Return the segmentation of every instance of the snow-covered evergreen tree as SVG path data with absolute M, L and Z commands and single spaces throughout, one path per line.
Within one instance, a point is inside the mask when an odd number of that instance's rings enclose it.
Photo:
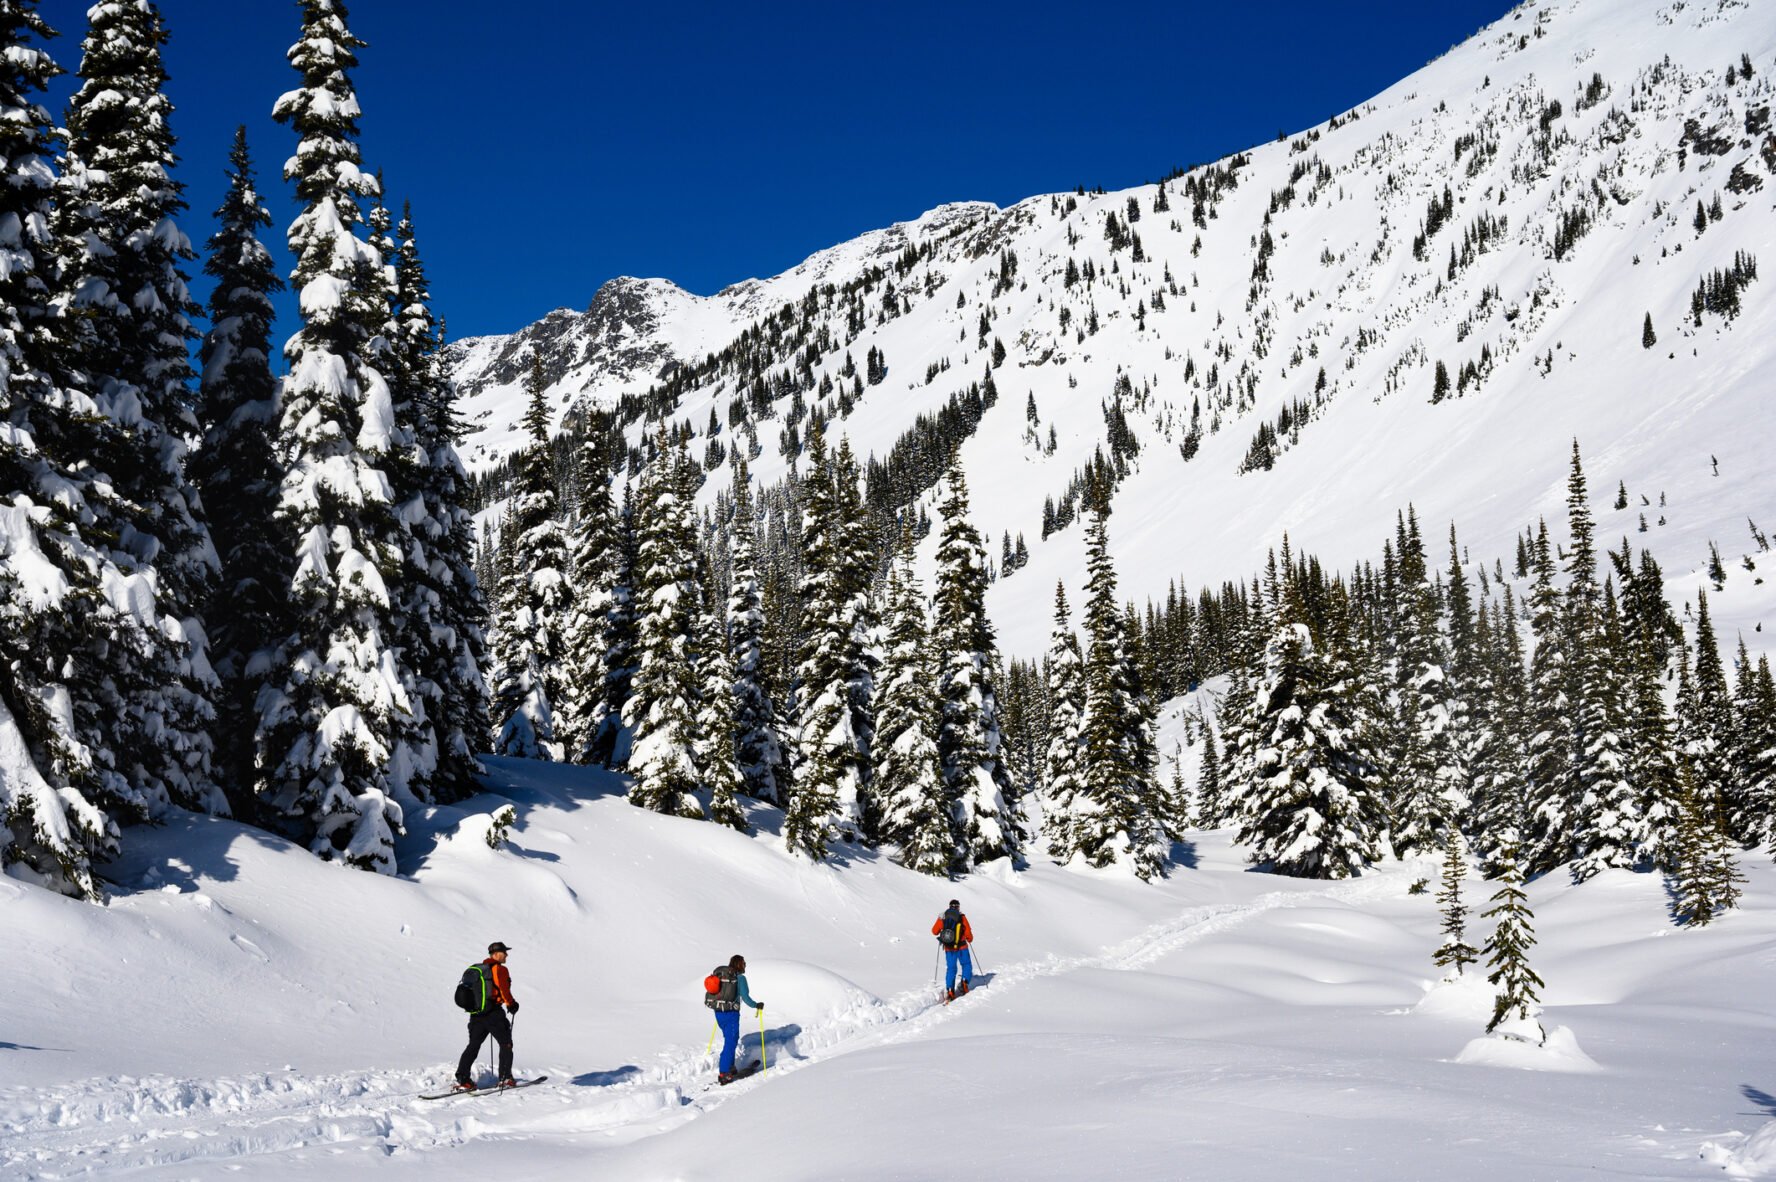
M 1165 875 L 1171 840 L 1164 826 L 1162 788 L 1159 782 L 1152 715 L 1126 653 L 1115 595 L 1115 571 L 1108 549 L 1106 508 L 1094 506 L 1087 533 L 1088 598 L 1084 613 L 1088 642 L 1083 672 L 1085 691 L 1084 763 L 1081 787 L 1069 822 L 1074 847 L 1089 865 L 1102 866 L 1124 861 L 1143 881 Z
M 1730 841 L 1715 801 L 1702 795 L 1687 756 L 1678 758 L 1678 821 L 1671 892 L 1673 915 L 1685 926 L 1705 926 L 1738 904 L 1743 880 L 1735 865 Z
M 763 646 L 764 616 L 755 552 L 757 529 L 748 470 L 743 457 L 735 457 L 729 617 L 729 651 L 735 679 L 732 689 L 736 712 L 733 722 L 737 735 L 737 756 L 745 794 L 772 803 L 782 803 L 787 793 L 787 759 L 775 703 L 766 674 Z
M 540 361 L 533 357 L 528 389 L 529 403 L 524 422 L 530 442 L 518 459 L 516 486 L 503 531 L 511 537 L 518 563 L 501 588 L 496 639 L 498 658 L 492 710 L 499 729 L 493 748 L 502 755 L 559 761 L 565 755 L 555 730 L 554 706 L 564 695 L 567 626 L 574 591 L 569 584 L 567 547 L 558 504 L 548 433 L 549 416 Z
M 639 573 L 637 517 L 631 485 L 626 484 L 614 521 L 615 535 L 611 553 L 612 568 L 604 629 L 604 700 L 598 728 L 594 731 L 590 757 L 591 761 L 616 768 L 627 764 L 633 736 L 625 719 L 638 657 L 637 592 Z
M 1572 546 L 1568 556 L 1567 627 L 1574 659 L 1570 667 L 1570 698 L 1575 712 L 1573 772 L 1568 799 L 1574 878 L 1581 881 L 1608 867 L 1631 867 L 1638 861 L 1645 830 L 1633 786 L 1629 783 L 1619 663 L 1622 646 L 1621 623 L 1611 587 L 1600 597 L 1596 581 L 1594 529 L 1578 445 L 1575 440 L 1568 484 L 1568 506 Z
M 1586 658 L 1586 681 L 1580 692 L 1582 748 L 1579 753 L 1578 777 L 1582 792 L 1576 812 L 1581 821 L 1576 833 L 1576 859 L 1571 870 L 1576 881 L 1583 881 L 1606 867 L 1634 868 L 1641 860 L 1647 840 L 1647 825 L 1641 810 L 1641 798 L 1631 779 L 1625 707 L 1627 702 L 1625 637 L 1612 583 L 1606 580 L 1592 639 L 1595 652 Z
M 593 762 L 600 732 L 609 724 L 606 709 L 606 687 L 610 674 L 606 645 L 620 541 L 611 490 L 611 466 L 607 440 L 598 431 L 590 431 L 579 453 L 577 471 L 577 493 L 569 562 L 574 595 L 564 634 L 564 670 L 561 700 L 556 708 L 556 732 L 568 760 L 578 763 Z
M 1205 722 L 1202 757 L 1199 765 L 1195 801 L 1196 805 L 1194 817 L 1195 824 L 1204 828 L 1218 828 L 1223 822 L 1225 811 L 1218 745 L 1213 727 Z
M 697 656 L 701 678 L 701 700 L 699 704 L 697 765 L 702 783 L 709 796 L 709 817 L 717 823 L 745 833 L 750 829 L 738 800 L 744 784 L 736 758 L 737 736 L 735 721 L 738 712 L 734 693 L 735 677 L 729 657 L 725 613 L 718 603 L 713 582 L 704 571 L 701 580 L 704 602 L 698 620 Z
M 358 105 L 348 74 L 363 43 L 350 33 L 340 0 L 304 0 L 302 37 L 288 54 L 303 83 L 277 100 L 273 117 L 292 126 L 301 141 L 285 169 L 303 209 L 288 230 L 301 325 L 284 347 L 290 371 L 285 381 L 277 451 L 284 476 L 272 532 L 291 563 L 289 630 L 270 651 L 256 734 L 261 806 L 316 854 L 387 873 L 394 871 L 392 836 L 402 823 L 390 769 L 403 766 L 398 733 L 414 712 L 412 675 L 398 663 L 390 584 L 404 564 L 406 532 L 397 515 L 386 466 L 398 441 L 390 387 L 381 367 L 387 363 L 387 297 L 379 253 L 361 237 L 360 198 L 376 196 L 377 184 L 361 167 L 357 138 Z
M 1449 658 L 1438 625 L 1438 599 L 1430 580 L 1416 516 L 1410 513 L 1399 529 L 1397 552 L 1400 582 L 1395 631 L 1398 669 L 1399 748 L 1393 761 L 1392 841 L 1396 853 L 1403 858 L 1439 847 L 1445 831 L 1468 808 L 1467 788 L 1468 772 L 1461 754 L 1461 738 L 1454 730 L 1453 696 L 1448 675 Z
M 1525 720 L 1524 768 L 1528 798 L 1526 816 L 1529 832 L 1521 852 L 1525 869 L 1531 874 L 1548 871 L 1570 859 L 1573 847 L 1572 786 L 1577 742 L 1570 696 L 1570 638 L 1554 577 L 1554 561 L 1546 524 L 1541 522 L 1534 547 L 1534 579 L 1528 602 L 1535 645 L 1532 653 Z
M 272 222 L 258 194 L 243 125 L 230 152 L 229 191 L 215 214 L 219 228 L 209 241 L 205 272 L 215 280 L 209 303 L 210 325 L 200 348 L 202 444 L 192 456 L 190 472 L 205 504 L 221 574 L 203 611 L 213 665 L 220 681 L 216 726 L 218 771 L 231 792 L 235 815 L 250 817 L 254 726 L 262 676 L 248 673 L 254 654 L 288 629 L 283 600 L 292 556 L 277 548 L 265 527 L 276 510 L 282 475 L 273 445 L 281 392 L 271 367 L 272 294 L 285 286 L 259 236 Z
M 873 789 L 882 803 L 879 831 L 882 841 L 899 845 L 901 864 L 925 874 L 947 876 L 956 858 L 956 836 L 936 743 L 936 699 L 933 692 L 924 599 L 914 570 L 911 533 L 903 528 L 888 582 L 887 646 L 877 686 L 876 721 L 876 761 Z
M 172 174 L 174 144 L 161 50 L 168 34 L 151 0 L 112 0 L 90 7 L 79 72 L 83 83 L 69 101 L 67 143 L 53 221 L 61 253 L 56 303 L 62 319 L 61 378 L 89 393 L 107 423 L 92 427 L 82 465 L 110 490 L 88 536 L 113 536 L 113 553 L 136 574 L 135 593 L 150 595 L 161 620 L 130 642 L 95 648 L 96 664 L 69 677 L 71 693 L 101 685 L 103 729 L 86 739 L 107 754 L 125 794 L 215 812 L 227 812 L 226 799 L 210 777 L 216 679 L 207 657 L 207 638 L 199 613 L 218 574 L 216 555 L 186 468 L 187 452 L 198 437 L 189 353 L 195 304 L 183 268 L 196 255 L 177 222 L 186 207 L 182 185 Z
M 1076 634 L 1070 624 L 1064 586 L 1057 581 L 1054 624 L 1048 662 L 1050 710 L 1049 741 L 1045 757 L 1041 803 L 1043 832 L 1048 854 L 1060 863 L 1070 861 L 1079 848 L 1074 819 L 1083 785 L 1085 687 L 1082 655 Z
M 83 524 L 108 491 L 90 486 L 80 467 L 87 425 L 103 422 L 93 401 L 77 389 L 57 387 L 49 308 L 56 257 L 49 232 L 56 130 L 40 98 L 59 69 L 39 43 L 55 35 L 30 0 L 0 0 L 0 196 L 0 272 L 0 468 L 0 868 L 6 875 L 79 897 L 99 898 L 93 867 L 118 851 L 119 821 L 146 817 L 147 800 L 121 798 L 83 737 L 105 722 L 92 708 L 97 694 L 71 692 L 69 661 L 96 640 L 127 637 L 141 624 L 111 607 L 102 586 L 128 584 L 108 552 L 82 537 Z
M 1240 786 L 1238 842 L 1248 847 L 1250 859 L 1284 874 L 1327 879 L 1351 877 L 1377 857 L 1376 806 L 1372 798 L 1373 758 L 1366 746 L 1362 723 L 1350 707 L 1363 696 L 1348 664 L 1336 653 L 1317 650 L 1294 581 L 1284 591 L 1275 633 L 1266 648 L 1263 675 L 1256 687 L 1247 732 L 1253 736 L 1254 752 L 1251 779 Z
M 1451 977 L 1459 977 L 1467 964 L 1477 963 L 1479 953 L 1465 941 L 1466 907 L 1462 899 L 1461 884 L 1467 869 L 1464 843 L 1459 830 L 1451 826 L 1445 837 L 1445 856 L 1440 890 L 1437 900 L 1443 917 L 1442 930 L 1445 939 L 1434 955 L 1434 965 L 1452 968 Z
M 1003 857 L 1021 857 L 1021 819 L 1002 760 L 997 694 L 993 679 L 995 641 L 984 603 L 987 581 L 986 556 L 981 536 L 969 520 L 968 494 L 959 456 L 952 454 L 939 507 L 942 522 L 936 561 L 934 649 L 938 660 L 938 693 L 941 700 L 938 746 L 946 786 L 955 812 L 958 841 L 958 871 Z
M 1735 778 L 1732 760 L 1734 745 L 1734 723 L 1731 697 L 1708 605 L 1706 591 L 1698 591 L 1694 661 L 1694 704 L 1680 725 L 1680 746 L 1691 761 L 1698 791 L 1706 801 L 1718 801 L 1718 814 L 1730 837 L 1742 845 L 1752 844 L 1757 838 L 1744 795 L 1744 785 Z
M 407 568 L 399 591 L 401 635 L 407 664 L 414 668 L 425 705 L 425 737 L 435 754 L 427 776 L 430 797 L 444 801 L 460 800 L 477 790 L 474 777 L 481 769 L 474 753 L 485 749 L 490 727 L 487 683 L 487 601 L 474 567 L 475 525 L 468 503 L 469 479 L 457 451 L 456 388 L 441 365 L 442 330 L 431 312 L 429 283 L 419 253 L 410 208 L 405 207 L 393 237 L 394 305 L 397 309 L 391 342 L 400 385 L 395 401 L 396 418 L 411 458 L 404 473 L 410 485 L 402 499 L 402 516 L 410 532 Z
M 1623 578 L 1622 665 L 1620 676 L 1625 680 L 1628 780 L 1636 789 L 1636 807 L 1642 822 L 1641 854 L 1666 871 L 1674 868 L 1679 811 L 1675 740 L 1663 690 L 1671 645 L 1662 623 L 1673 619 L 1663 596 L 1663 579 L 1650 553 L 1643 551 L 1638 571 L 1630 565 L 1631 552 L 1625 538 L 1620 556 L 1612 555 Z
M 662 427 L 655 437 L 655 456 L 644 470 L 638 497 L 640 504 L 635 582 L 637 618 L 635 671 L 623 718 L 633 737 L 627 767 L 634 780 L 628 798 L 638 806 L 675 816 L 703 817 L 705 809 L 697 796 L 703 781 L 697 759 L 701 744 L 698 719 L 701 691 L 698 664 L 698 621 L 702 593 L 698 580 L 695 526 L 672 450 Z
M 1546 1037 L 1537 1020 L 1540 1011 L 1538 991 L 1546 985 L 1528 964 L 1529 950 L 1534 947 L 1533 915 L 1523 888 L 1524 879 L 1517 835 L 1506 834 L 1502 843 L 1500 884 L 1484 917 L 1496 919 L 1496 925 L 1483 950 L 1489 972 L 1488 980 L 1495 988 L 1494 1009 L 1486 1028 L 1490 1033 L 1507 1024 L 1508 1032 L 1528 1036 L 1533 1031 L 1535 1041 L 1541 1042 Z
M 831 841 L 857 841 L 863 837 L 863 793 L 867 767 L 865 737 L 858 732 L 852 707 L 854 626 L 853 580 L 847 568 L 856 559 L 844 549 L 849 538 L 839 471 L 829 458 L 820 424 L 811 429 L 807 449 L 808 470 L 802 482 L 802 644 L 797 673 L 799 711 L 794 772 L 795 786 L 785 814 L 785 842 L 816 860 L 825 859 Z
M 1483 730 L 1477 732 L 1471 765 L 1477 807 L 1473 819 L 1473 838 L 1478 864 L 1485 877 L 1496 877 L 1502 863 L 1504 835 L 1520 833 L 1529 806 L 1523 794 L 1524 750 L 1522 740 L 1527 714 L 1524 662 L 1514 594 L 1508 584 L 1486 630 L 1488 649 L 1486 681 L 1491 687 Z

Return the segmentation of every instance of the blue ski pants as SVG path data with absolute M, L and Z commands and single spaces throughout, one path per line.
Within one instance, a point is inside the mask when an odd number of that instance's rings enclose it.
M 719 1068 L 722 1073 L 732 1073 L 735 1069 L 735 1053 L 739 1036 L 739 1023 L 740 1015 L 737 1010 L 717 1010 L 714 1015 L 722 1036 L 722 1046 L 719 1063 Z
M 969 949 L 965 947 L 956 950 L 945 950 L 946 964 L 946 991 L 953 991 L 959 966 L 962 979 L 965 983 L 972 983 L 972 970 Z

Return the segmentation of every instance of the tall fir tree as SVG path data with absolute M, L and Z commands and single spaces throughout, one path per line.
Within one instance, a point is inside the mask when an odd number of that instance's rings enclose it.
M 1459 830 L 1452 827 L 1445 836 L 1445 856 L 1438 902 L 1443 917 L 1442 930 L 1444 941 L 1434 955 L 1434 965 L 1452 969 L 1451 977 L 1460 977 L 1466 965 L 1477 962 L 1479 954 L 1465 939 L 1467 909 L 1462 898 L 1461 887 L 1467 868 L 1463 840 Z
M 1625 538 L 1620 555 L 1611 554 L 1623 582 L 1622 661 L 1621 677 L 1625 680 L 1628 781 L 1635 786 L 1642 827 L 1641 852 L 1656 866 L 1670 871 L 1675 865 L 1676 837 L 1679 818 L 1676 745 L 1663 688 L 1672 645 L 1664 624 L 1676 625 L 1663 594 L 1662 577 L 1650 553 L 1643 551 L 1638 570 L 1632 564 L 1632 552 Z
M 1637 863 L 1645 832 L 1634 789 L 1629 782 L 1620 669 L 1621 624 L 1612 589 L 1600 596 L 1597 582 L 1594 528 L 1579 447 L 1574 441 L 1568 485 L 1568 509 L 1572 546 L 1568 556 L 1569 580 L 1566 601 L 1566 626 L 1570 653 L 1568 696 L 1574 713 L 1572 729 L 1574 747 L 1567 802 L 1574 878 L 1581 881 L 1608 867 L 1631 867 Z
M 709 797 L 709 817 L 715 822 L 743 833 L 751 829 L 738 800 L 744 785 L 736 756 L 738 735 L 736 728 L 737 706 L 734 694 L 735 676 L 728 655 L 727 621 L 712 578 L 705 569 L 700 580 L 704 600 L 698 622 L 697 653 L 701 677 L 701 700 L 699 704 L 697 765 L 702 784 Z
M 1116 577 L 1108 546 L 1106 506 L 1094 505 L 1087 533 L 1088 597 L 1084 614 L 1088 641 L 1083 673 L 1085 692 L 1084 760 L 1081 788 L 1071 820 L 1074 846 L 1089 865 L 1127 864 L 1143 881 L 1165 875 L 1171 841 L 1164 825 L 1163 789 L 1159 783 L 1152 717 L 1132 663 L 1127 657 L 1115 593 Z
M 214 679 L 200 612 L 218 575 L 216 555 L 185 465 L 198 435 L 189 351 L 197 309 L 183 267 L 197 256 L 177 223 L 186 208 L 182 183 L 173 178 L 172 110 L 161 51 L 168 37 L 158 10 L 150 0 L 119 0 L 90 8 L 79 71 L 83 83 L 69 101 L 67 142 L 53 220 L 61 254 L 55 303 L 61 317 L 60 372 L 66 384 L 88 392 L 106 423 L 93 429 L 84 463 L 108 489 L 107 506 L 120 512 L 94 523 L 92 537 L 114 532 L 113 552 L 136 575 L 133 594 L 148 595 L 162 619 L 130 642 L 105 646 L 93 654 L 101 669 L 77 661 L 70 692 L 104 686 L 94 711 L 105 716 L 103 735 L 88 738 L 108 755 L 127 796 L 226 813 L 226 799 L 211 777 Z
M 1578 777 L 1581 795 L 1577 809 L 1576 859 L 1571 870 L 1576 881 L 1583 881 L 1605 868 L 1634 868 L 1641 862 L 1647 841 L 1647 825 L 1641 806 L 1643 801 L 1631 778 L 1627 715 L 1628 679 L 1633 675 L 1612 582 L 1606 579 L 1591 642 L 1595 650 L 1586 660 L 1586 680 L 1580 694 L 1582 746 L 1579 752 Z
M 606 647 L 619 547 L 615 505 L 611 494 L 612 468 L 606 437 L 596 429 L 588 431 L 580 450 L 576 472 L 577 491 L 569 561 L 574 597 L 564 634 L 563 696 L 556 709 L 556 732 L 568 760 L 577 763 L 595 762 L 599 734 L 608 723 L 605 694 L 610 668 Z
M 1455 713 L 1448 669 L 1450 662 L 1438 624 L 1438 598 L 1431 583 L 1415 513 L 1408 512 L 1397 537 L 1400 586 L 1395 629 L 1398 691 L 1398 750 L 1393 767 L 1392 843 L 1401 858 L 1440 847 L 1445 830 L 1466 811 L 1468 774 L 1455 725 Z
M 1768 656 L 1762 655 L 1754 672 L 1741 639 L 1739 660 L 1741 687 L 1736 693 L 1736 711 L 1740 720 L 1742 740 L 1740 759 L 1746 786 L 1746 795 L 1760 820 L 1762 845 L 1776 853 L 1776 681 L 1772 677 Z
M 1744 785 L 1735 777 L 1732 758 L 1734 747 L 1734 725 L 1731 696 L 1709 610 L 1706 591 L 1698 591 L 1694 664 L 1695 705 L 1683 729 L 1685 752 L 1692 761 L 1698 792 L 1710 801 L 1718 801 L 1718 813 L 1730 837 L 1744 846 L 1755 842 L 1754 825 L 1744 794 Z
M 103 676 L 90 649 L 133 637 L 143 623 L 116 608 L 102 588 L 129 582 L 109 550 L 84 534 L 97 516 L 110 513 L 108 487 L 92 482 L 86 468 L 90 429 L 106 421 L 83 390 L 58 383 L 57 339 L 50 308 L 57 256 L 49 229 L 53 210 L 53 159 L 59 134 L 40 98 L 60 70 L 40 43 L 56 35 L 29 0 L 0 0 L 0 222 L 15 228 L 0 238 L 0 450 L 0 819 L 0 871 L 74 897 L 100 898 L 95 866 L 118 852 L 119 821 L 146 819 L 152 803 L 111 772 L 90 742 L 106 723 L 100 696 L 78 683 L 82 676 Z
M 1494 1009 L 1486 1028 L 1489 1033 L 1508 1025 L 1507 1032 L 1527 1038 L 1532 1031 L 1538 1044 L 1546 1038 L 1537 1020 L 1540 1011 L 1539 992 L 1546 984 L 1529 965 L 1529 952 L 1536 942 L 1533 927 L 1533 913 L 1523 889 L 1524 878 L 1517 835 L 1507 833 L 1503 839 L 1499 883 L 1484 917 L 1496 919 L 1496 925 L 1483 950 L 1489 972 L 1488 980 L 1495 988 Z
M 1554 581 L 1554 560 L 1546 524 L 1540 523 L 1534 547 L 1534 580 L 1529 598 L 1534 643 L 1527 696 L 1523 754 L 1527 796 L 1526 822 L 1530 828 L 1521 853 L 1524 869 L 1531 874 L 1541 873 L 1567 862 L 1573 849 L 1572 786 L 1577 742 L 1570 696 L 1570 637 L 1561 608 L 1561 597 Z
M 510 572 L 501 590 L 496 638 L 498 662 L 492 707 L 499 731 L 493 747 L 500 755 L 560 761 L 565 755 L 555 730 L 555 704 L 564 698 L 567 659 L 566 632 L 573 605 L 565 534 L 561 520 L 548 433 L 550 421 L 540 360 L 533 357 L 528 389 L 529 402 L 524 421 L 529 443 L 517 461 L 517 481 L 505 526 L 512 539 L 519 566 Z
M 1734 863 L 1730 841 L 1716 805 L 1700 791 L 1688 757 L 1679 756 L 1678 765 L 1677 821 L 1671 882 L 1672 915 L 1684 926 L 1706 926 L 1738 903 L 1742 878 Z
M 1223 822 L 1225 813 L 1218 746 L 1213 726 L 1205 721 L 1202 756 L 1199 766 L 1195 797 L 1196 805 L 1194 817 L 1195 824 L 1204 828 L 1218 828 Z
M 934 651 L 938 654 L 938 693 L 941 700 L 938 746 L 945 783 L 955 813 L 958 838 L 958 871 L 999 859 L 1021 857 L 1022 823 L 1002 759 L 997 693 L 993 678 L 996 645 L 984 602 L 987 583 L 986 556 L 981 536 L 970 521 L 967 487 L 959 455 L 952 452 L 939 505 L 942 522 L 936 559 Z
M 640 503 L 635 581 L 637 618 L 635 671 L 623 718 L 633 737 L 627 765 L 633 780 L 630 803 L 670 815 L 700 817 L 705 813 L 698 795 L 703 780 L 697 758 L 702 745 L 698 722 L 700 693 L 698 617 L 701 607 L 693 510 L 687 499 L 663 425 L 655 437 L 656 455 L 644 470 L 638 496 Z
M 1349 878 L 1378 857 L 1373 755 L 1368 751 L 1362 720 L 1350 707 L 1363 698 L 1349 664 L 1336 653 L 1317 650 L 1293 582 L 1285 591 L 1275 633 L 1266 647 L 1263 674 L 1256 687 L 1248 729 L 1255 749 L 1251 778 L 1240 786 L 1238 842 L 1248 847 L 1251 861 L 1270 864 L 1277 873 L 1324 879 Z
M 288 231 L 301 326 L 284 347 L 288 364 L 277 448 L 284 477 L 271 530 L 293 569 L 285 596 L 290 627 L 267 654 L 268 687 L 261 695 L 256 743 L 261 805 L 287 832 L 321 856 L 389 874 L 395 870 L 392 839 L 403 818 L 390 770 L 403 766 L 399 734 L 415 710 L 412 672 L 399 664 L 390 585 L 405 561 L 405 533 L 391 498 L 390 453 L 399 443 L 389 383 L 383 372 L 389 346 L 381 335 L 389 314 L 380 256 L 361 236 L 360 198 L 377 196 L 376 181 L 361 167 L 357 122 L 359 106 L 348 76 L 363 43 L 351 34 L 341 0 L 304 0 L 302 35 L 287 55 L 302 84 L 277 100 L 273 117 L 295 129 L 300 143 L 284 169 L 302 209 Z
M 399 591 L 401 633 L 406 662 L 414 668 L 425 706 L 425 725 L 434 755 L 427 775 L 427 795 L 443 802 L 463 799 L 478 789 L 474 777 L 482 770 L 475 754 L 487 749 L 490 704 L 486 680 L 488 603 L 474 565 L 475 529 L 468 476 L 457 451 L 456 387 L 442 366 L 443 332 L 430 307 L 430 288 L 419 252 L 410 207 L 405 207 L 392 239 L 393 303 L 397 309 L 392 326 L 393 369 L 401 378 L 394 411 L 410 460 L 400 468 L 408 483 L 401 512 L 410 532 L 407 568 Z
M 209 241 L 205 271 L 214 281 L 209 303 L 209 327 L 199 352 L 202 443 L 192 457 L 191 474 L 205 505 L 221 572 L 203 612 L 210 641 L 210 659 L 220 681 L 217 709 L 217 768 L 237 816 L 252 816 L 253 738 L 257 699 L 265 679 L 251 669 L 254 655 L 288 628 L 282 595 L 288 584 L 292 556 L 275 546 L 265 527 L 276 511 L 282 474 L 274 446 L 281 390 L 271 367 L 272 295 L 285 286 L 259 233 L 272 224 L 255 185 L 244 125 L 238 128 L 230 154 L 229 190 L 216 214 L 218 229 Z
M 794 784 L 784 823 L 785 842 L 817 861 L 826 859 L 832 841 L 858 842 L 864 834 L 863 795 L 867 771 L 867 749 L 852 708 L 854 634 L 853 580 L 849 573 L 848 524 L 844 517 L 846 497 L 838 485 L 842 475 L 827 453 L 822 426 L 817 422 L 810 432 L 807 450 L 808 471 L 802 482 L 801 548 L 805 567 L 802 579 L 801 653 L 797 669 L 798 712 Z
M 882 840 L 899 846 L 901 864 L 925 874 L 947 876 L 956 858 L 956 837 L 936 741 L 936 699 L 933 693 L 925 603 L 914 568 L 911 530 L 903 528 L 889 576 L 887 640 L 875 708 L 877 748 L 874 788 L 882 803 L 879 831 Z
M 765 661 L 763 638 L 765 620 L 756 558 L 757 526 L 746 459 L 735 456 L 729 605 L 729 651 L 735 679 L 732 690 L 736 709 L 737 756 L 745 794 L 757 799 L 781 805 L 787 794 L 788 771 L 786 748 Z
M 1057 581 L 1053 632 L 1048 657 L 1050 696 L 1049 741 L 1045 756 L 1041 802 L 1043 834 L 1049 856 L 1060 862 L 1068 862 L 1078 850 L 1076 816 L 1083 787 L 1085 687 L 1082 656 L 1077 637 L 1070 623 L 1064 586 Z

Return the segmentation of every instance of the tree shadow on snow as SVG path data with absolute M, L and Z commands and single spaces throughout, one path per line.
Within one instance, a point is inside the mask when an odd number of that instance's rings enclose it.
M 528 849 L 516 841 L 507 840 L 504 847 L 520 857 L 552 863 L 560 862 L 560 856 L 552 852 Z
M 168 891 L 184 894 L 200 891 L 204 880 L 213 883 L 234 881 L 240 874 L 240 860 L 234 853 L 237 842 L 248 842 L 269 849 L 289 848 L 294 844 L 283 836 L 227 818 L 210 817 L 174 808 L 158 822 L 132 828 L 132 841 L 125 843 L 120 854 L 106 865 L 101 876 L 114 895 Z
M 1740 1089 L 1743 1096 L 1763 1109 L 1763 1115 L 1770 1117 L 1776 1117 L 1776 1097 L 1750 1084 L 1743 1084 Z
M 51 1048 L 27 1044 L 21 1044 L 8 1041 L 0 1040 L 0 1051 L 39 1051 L 68 1053 L 71 1048 Z
M 1194 842 L 1183 838 L 1174 838 L 1170 854 L 1171 862 L 1186 869 L 1198 869 L 1199 859 L 1197 848 Z
M 583 1073 L 573 1078 L 572 1083 L 580 1087 L 600 1087 L 613 1086 L 640 1074 L 642 1069 L 632 1064 L 612 1069 Z

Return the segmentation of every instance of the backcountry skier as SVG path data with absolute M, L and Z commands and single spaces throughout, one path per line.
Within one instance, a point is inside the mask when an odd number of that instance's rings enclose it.
M 742 955 L 734 954 L 727 965 L 717 967 L 706 981 L 706 1005 L 713 1009 L 723 1039 L 719 1062 L 718 1083 L 726 1084 L 736 1078 L 735 1053 L 739 1035 L 739 1018 L 742 1005 L 753 1008 L 761 1013 L 765 1006 L 751 997 L 745 975 L 746 961 Z M 713 981 L 717 986 L 713 991 L 707 987 Z
M 510 950 L 504 942 L 496 941 L 488 946 L 488 957 L 477 966 L 481 973 L 484 992 L 481 1001 L 481 1008 L 471 1013 L 468 1023 L 469 1042 L 459 1061 L 454 1091 L 476 1091 L 471 1074 L 475 1061 L 486 1038 L 491 1035 L 499 1046 L 498 1077 L 500 1087 L 517 1086 L 513 1074 L 513 1034 L 508 1014 L 515 1015 L 520 1007 L 511 990 L 511 979 L 506 963 Z
M 962 913 L 958 900 L 951 899 L 947 910 L 935 921 L 932 930 L 944 951 L 946 960 L 946 1002 L 961 994 L 967 994 L 972 978 L 972 968 L 969 947 L 974 939 L 967 916 Z M 956 987 L 958 967 L 962 978 L 960 990 Z

